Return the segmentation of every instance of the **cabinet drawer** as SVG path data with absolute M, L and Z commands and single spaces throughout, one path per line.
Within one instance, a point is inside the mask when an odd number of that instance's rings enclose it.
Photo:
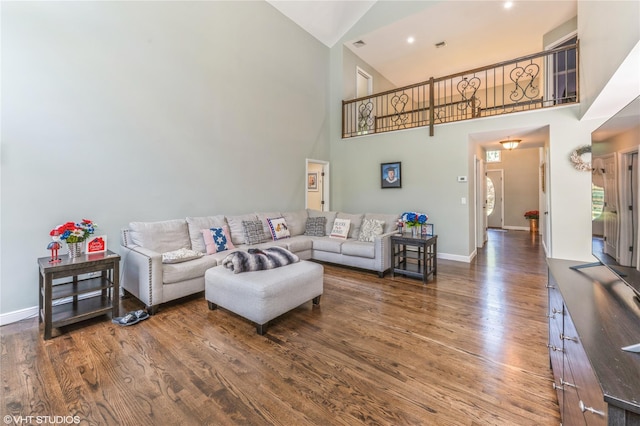
M 561 405 L 561 416 L 563 425 L 585 425 L 586 423 L 584 415 L 580 409 L 579 403 L 580 399 L 576 387 L 571 385 L 575 383 L 565 356 L 564 362 L 565 374 L 566 374 L 565 381 L 569 382 L 569 385 L 564 385 L 563 400 L 563 405 Z
M 565 357 L 566 361 L 565 366 L 565 376 L 569 370 L 573 380 L 572 384 L 575 384 L 578 397 L 577 406 L 579 410 L 581 405 L 585 407 L 584 416 L 587 425 L 607 425 L 607 405 L 598 381 L 582 345 L 570 316 L 566 313 L 564 321 L 564 341 Z

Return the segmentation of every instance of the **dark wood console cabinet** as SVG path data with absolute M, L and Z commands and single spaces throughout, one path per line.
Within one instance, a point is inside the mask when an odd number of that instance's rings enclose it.
M 554 381 L 553 385 L 557 392 L 563 426 L 584 425 L 610 425 L 623 426 L 640 425 L 640 354 L 622 351 L 621 347 L 640 342 L 640 303 L 631 290 L 604 266 L 597 266 L 577 271 L 569 268 L 581 262 L 553 259 L 549 259 L 548 303 L 550 363 L 553 371 Z

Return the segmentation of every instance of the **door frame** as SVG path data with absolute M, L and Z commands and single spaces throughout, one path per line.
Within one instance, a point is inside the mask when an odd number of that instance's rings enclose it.
M 488 239 L 487 230 L 486 201 L 486 168 L 484 160 L 476 155 L 474 155 L 475 163 L 475 190 L 474 192 L 476 213 L 475 216 L 475 248 L 482 248 Z
M 327 161 L 307 158 L 305 161 L 304 187 L 305 201 L 304 203 L 305 209 L 308 208 L 308 200 L 307 179 L 310 164 L 322 165 L 322 175 L 319 179 L 320 190 L 322 198 L 322 211 L 330 211 L 330 163 Z

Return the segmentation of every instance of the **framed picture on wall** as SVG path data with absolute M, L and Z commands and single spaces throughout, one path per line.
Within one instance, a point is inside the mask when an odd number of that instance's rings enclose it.
M 307 188 L 308 191 L 318 191 L 318 172 L 310 172 L 312 173 L 308 173 Z
M 391 163 L 381 163 L 381 188 L 401 188 L 401 162 L 393 162 Z

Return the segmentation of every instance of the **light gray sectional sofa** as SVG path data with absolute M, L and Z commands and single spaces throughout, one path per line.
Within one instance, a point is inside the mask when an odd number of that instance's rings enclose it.
M 265 212 L 231 216 L 222 215 L 169 220 L 156 222 L 131 222 L 128 228 L 123 229 L 121 235 L 123 273 L 121 287 L 144 303 L 150 313 L 154 313 L 160 304 L 200 292 L 205 290 L 204 274 L 208 269 L 220 265 L 226 256 L 233 251 L 268 247 L 276 245 L 286 248 L 305 261 L 310 259 L 376 271 L 381 277 L 390 267 L 390 236 L 395 232 L 399 215 L 387 214 L 350 214 L 339 212 L 323 212 L 315 210 L 300 210 L 288 212 Z M 215 227 L 227 226 L 234 249 L 213 253 L 177 263 L 163 263 L 163 255 L 181 249 L 188 249 L 203 253 L 207 251 L 202 231 Z M 264 242 L 251 245 L 245 243 L 246 234 L 242 221 L 258 221 L 263 223 Z M 284 218 L 291 237 L 273 240 L 268 219 Z M 305 236 L 306 222 L 310 218 L 325 217 L 325 236 Z M 349 219 L 351 223 L 347 239 L 338 239 L 330 236 L 335 219 Z M 377 220 L 382 227 L 375 236 L 371 236 L 372 241 L 359 241 L 360 229 L 363 224 L 370 224 Z

